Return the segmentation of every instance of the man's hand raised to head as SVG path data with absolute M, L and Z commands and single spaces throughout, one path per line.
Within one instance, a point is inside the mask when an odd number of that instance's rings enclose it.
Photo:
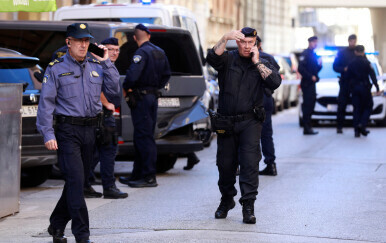
M 90 52 L 94 57 L 96 59 L 101 62 L 107 60 L 109 58 L 108 49 L 106 46 L 102 45 L 98 45 L 98 49 L 99 48 L 104 50 L 104 54 L 103 58 L 99 56 L 94 54 L 95 53 Z M 96 43 L 95 43 L 96 45 L 98 44 Z
M 228 40 L 234 40 L 239 41 L 244 39 L 245 37 L 245 35 L 240 31 L 242 30 L 234 30 L 230 32 L 225 35 L 227 41 Z

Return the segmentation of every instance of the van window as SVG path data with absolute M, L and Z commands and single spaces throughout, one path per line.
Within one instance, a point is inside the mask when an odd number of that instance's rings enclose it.
M 171 67 L 172 75 L 202 75 L 202 70 L 201 63 L 189 34 L 185 33 L 161 33 L 153 32 L 150 41 L 164 50 L 168 58 Z M 118 38 L 120 45 L 120 54 L 115 64 L 120 74 L 125 75 L 128 68 L 132 61 L 135 52 L 138 48 L 136 43 L 133 39 L 133 32 L 121 32 L 119 31 L 115 33 L 115 37 Z
M 198 32 L 198 29 L 195 21 L 191 18 L 186 17 L 182 17 L 182 28 L 187 29 L 192 35 L 193 40 L 196 46 L 196 48 L 199 52 L 200 46 L 200 40 Z
M 6 30 L 0 30 L 2 34 L 0 36 L 0 47 L 2 47 L 10 49 L 15 50 L 25 55 L 40 58 L 39 65 L 45 69 L 50 61 L 51 62 L 52 55 L 54 52 L 65 44 L 65 32 L 46 31 L 38 30 L 20 30 L 8 29 Z

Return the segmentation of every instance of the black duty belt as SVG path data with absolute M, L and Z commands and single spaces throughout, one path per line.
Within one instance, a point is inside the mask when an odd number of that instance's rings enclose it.
M 253 112 L 249 112 L 249 113 L 240 114 L 231 116 L 228 116 L 219 114 L 219 117 L 226 119 L 228 119 L 232 121 L 233 122 L 239 122 L 244 121 L 246 120 L 255 118 L 255 114 Z
M 74 125 L 85 126 L 97 126 L 99 123 L 101 118 L 100 115 L 99 115 L 95 117 L 76 117 L 68 116 L 59 115 L 55 116 L 56 123 L 66 123 Z

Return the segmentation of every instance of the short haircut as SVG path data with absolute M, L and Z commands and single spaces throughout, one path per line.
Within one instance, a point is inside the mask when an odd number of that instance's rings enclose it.
M 363 45 L 357 45 L 355 48 L 355 50 L 356 52 L 363 53 L 365 49 Z
M 357 36 L 355 34 L 351 34 L 348 38 L 348 40 L 357 40 Z

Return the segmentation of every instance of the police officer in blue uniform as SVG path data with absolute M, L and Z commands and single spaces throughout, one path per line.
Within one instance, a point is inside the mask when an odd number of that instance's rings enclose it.
M 116 95 L 119 91 L 119 76 L 118 72 L 108 57 L 107 47 L 98 46 L 104 50 L 104 57 L 86 58 L 88 46 L 92 37 L 87 24 L 83 23 L 75 23 L 67 26 L 66 41 L 68 48 L 66 55 L 51 62 L 48 67 L 44 76 L 37 117 L 37 128 L 43 136 L 45 145 L 49 150 L 57 150 L 59 166 L 64 177 L 65 183 L 62 194 L 50 218 L 50 224 L 48 231 L 53 237 L 54 242 L 67 242 L 64 232 L 67 223 L 72 219 L 72 231 L 77 242 L 90 242 L 89 220 L 87 208 L 83 193 L 84 180 L 89 174 L 94 149 L 96 128 L 100 122 L 100 114 L 102 107 L 100 100 L 100 95 L 102 91 L 107 95 Z M 56 124 L 54 130 L 53 123 L 55 118 Z
M 303 95 L 302 111 L 303 117 L 303 124 L 304 128 L 303 135 L 314 135 L 319 132 L 313 130 L 311 124 L 311 117 L 314 110 L 315 105 L 316 101 L 316 84 L 319 80 L 318 74 L 322 67 L 321 59 L 317 57 L 317 56 L 314 50 L 317 46 L 317 37 L 313 36 L 308 39 L 309 47 L 303 51 L 299 59 L 299 63 L 298 72 L 302 75 L 301 82 L 301 87 Z
M 158 101 L 159 89 L 163 88 L 169 80 L 171 73 L 168 60 L 163 50 L 150 42 L 150 32 L 146 26 L 139 24 L 135 27 L 134 39 L 139 47 L 133 57 L 133 62 L 127 71 L 125 80 L 123 84 L 123 92 L 128 101 L 130 107 L 134 129 L 134 143 L 136 154 L 133 171 L 130 178 L 120 178 L 120 182 L 126 182 L 131 187 L 153 187 L 157 186 L 156 175 L 157 152 L 154 135 L 157 118 Z
M 277 170 L 275 160 L 276 159 L 273 138 L 272 118 L 272 114 L 274 109 L 274 101 L 272 95 L 273 91 L 268 88 L 265 88 L 263 103 L 264 109 L 266 114 L 266 118 L 263 123 L 261 135 L 261 143 L 262 151 L 264 158 L 264 162 L 267 166 L 259 172 L 259 175 L 277 176 Z M 262 41 L 260 37 L 256 36 L 258 51 L 259 49 L 259 57 L 266 60 L 275 68 L 276 72 L 279 72 L 280 67 L 275 60 L 273 56 L 263 51 L 261 47 Z
M 371 91 L 372 84 L 376 87 L 377 92 L 379 95 L 379 85 L 378 85 L 375 72 L 372 67 L 365 55 L 364 47 L 363 45 L 359 45 L 355 47 L 355 54 L 356 56 L 352 62 L 348 65 L 347 70 L 347 79 L 349 82 L 352 95 L 352 103 L 354 108 L 353 117 L 353 121 L 355 137 L 360 137 L 360 134 L 367 136 L 369 132 L 366 128 L 372 111 L 373 105 L 373 101 Z M 370 83 L 369 76 L 371 77 L 372 83 Z
M 256 44 L 256 29 L 246 27 L 241 30 L 234 30 L 224 35 L 207 55 L 207 62 L 218 71 L 218 79 L 220 88 L 218 113 L 212 115 L 213 124 L 218 135 L 217 165 L 219 172 L 218 186 L 222 195 L 220 204 L 215 213 L 215 218 L 219 219 L 226 218 L 229 210 L 235 207 L 234 196 L 238 193 L 235 187 L 237 166 L 240 165 L 239 181 L 241 192 L 240 202 L 243 208 L 243 222 L 249 224 L 256 224 L 256 219 L 254 212 L 254 203 L 256 199 L 258 184 L 258 164 L 261 158 L 260 143 L 260 137 L 264 116 L 263 99 L 264 87 L 274 90 L 280 85 L 281 80 L 280 76 L 269 62 L 259 57 L 259 53 Z M 236 40 L 239 50 L 225 51 L 227 40 Z
M 357 40 L 356 34 L 353 34 L 348 37 L 348 41 L 349 45 L 348 47 L 338 52 L 337 56 L 334 61 L 333 66 L 333 70 L 341 74 L 340 78 L 339 83 L 340 88 L 338 96 L 337 124 L 337 133 L 342 135 L 343 131 L 343 125 L 344 125 L 346 109 L 347 105 L 350 101 L 350 91 L 349 82 L 347 78 L 347 69 L 350 62 L 354 60 L 356 56 L 354 52 Z
M 116 186 L 115 181 L 114 170 L 115 160 L 117 149 L 117 138 L 115 118 L 113 115 L 116 107 L 120 107 L 121 97 L 121 92 L 114 95 L 109 95 L 102 92 L 101 95 L 101 100 L 103 107 L 103 131 L 101 134 L 101 138 L 97 141 L 95 154 L 93 164 L 91 168 L 89 181 L 86 181 L 87 186 L 85 186 L 85 198 L 87 192 L 89 197 L 101 197 L 102 194 L 88 190 L 86 188 L 91 188 L 92 180 L 95 180 L 95 176 L 93 172 L 98 162 L 100 162 L 100 170 L 102 181 L 103 191 L 103 197 L 107 199 L 116 199 L 128 197 L 128 194 L 120 191 Z M 111 37 L 102 41 L 101 44 L 106 46 L 111 62 L 113 63 L 117 60 L 119 53 L 119 49 L 118 38 Z

